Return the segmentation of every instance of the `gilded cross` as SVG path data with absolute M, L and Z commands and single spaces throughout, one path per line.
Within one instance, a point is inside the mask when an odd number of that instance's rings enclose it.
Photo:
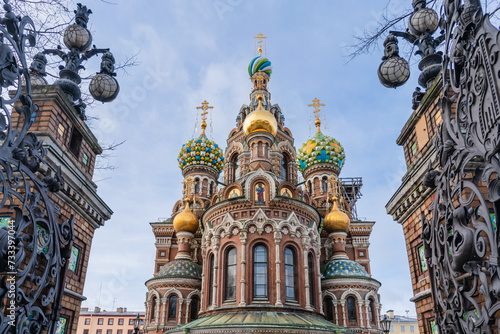
M 268 39 L 261 33 L 259 33 L 255 36 L 254 37 L 255 39 L 259 39 L 258 40 L 257 44 L 259 45 L 258 52 L 259 52 L 259 56 L 262 56 L 262 44 L 264 40 L 264 39 Z
M 192 188 L 195 182 L 194 181 L 192 177 L 188 177 L 181 183 L 184 185 L 183 194 L 184 198 L 190 198 L 192 192 Z
M 201 125 L 202 131 L 202 135 L 205 135 L 205 130 L 207 125 L 205 121 L 206 121 L 208 112 L 207 110 L 209 109 L 213 109 L 214 108 L 213 106 L 209 106 L 209 102 L 206 101 L 202 102 L 202 106 L 197 107 L 195 108 L 203 110 L 201 114 L 202 121 Z
M 319 114 L 321 110 L 321 109 L 318 108 L 325 105 L 326 104 L 321 104 L 319 99 L 317 98 L 313 99 L 313 104 L 308 104 L 309 107 L 313 107 L 316 109 L 312 112 L 315 114 L 315 118 L 316 118 L 315 124 L 317 128 L 317 132 L 320 132 L 320 128 L 321 122 L 319 118 L 320 116 Z

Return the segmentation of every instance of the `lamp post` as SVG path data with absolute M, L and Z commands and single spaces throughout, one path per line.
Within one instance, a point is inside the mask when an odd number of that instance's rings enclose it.
M 136 318 L 133 320 L 134 324 L 134 334 L 138 334 L 140 328 L 140 324 L 141 322 L 139 313 L 138 313 Z
M 438 27 L 438 14 L 432 9 L 426 7 L 426 0 L 413 0 L 413 6 L 414 10 L 409 20 L 407 32 L 391 31 L 384 42 L 384 54 L 383 61 L 379 67 L 378 72 L 379 79 L 382 84 L 389 88 L 395 88 L 404 84 L 408 79 L 410 75 L 410 71 L 408 62 L 399 56 L 398 42 L 397 37 L 401 37 L 419 48 L 415 53 L 422 58 L 418 65 L 421 72 L 418 81 L 419 85 L 426 89 L 430 87 L 442 68 L 442 52 L 436 52 L 437 47 L 444 39 L 444 35 L 440 34 L 437 38 L 432 37 Z M 416 109 L 424 93 L 417 87 L 413 96 L 413 109 Z
M 386 315 L 384 315 L 382 319 L 381 321 L 380 319 L 380 325 L 382 329 L 383 333 L 389 333 L 390 331 L 390 325 L 392 320 Z
M 92 11 L 85 6 L 77 3 L 77 10 L 75 10 L 75 23 L 68 26 L 65 31 L 63 42 L 68 50 L 65 53 L 60 45 L 55 49 L 49 49 L 45 50 L 36 56 L 36 60 L 44 58 L 44 55 L 55 55 L 65 62 L 65 65 L 59 65 L 59 79 L 54 83 L 59 86 L 69 99 L 74 105 L 81 119 L 85 121 L 85 104 L 81 98 L 82 93 L 79 86 L 82 80 L 79 74 L 80 70 L 84 69 L 83 62 L 98 54 L 102 54 L 102 58 L 100 70 L 92 79 L 89 86 L 90 93 L 95 100 L 102 102 L 111 102 L 116 98 L 119 92 L 119 84 L 115 77 L 115 60 L 108 48 L 103 49 L 92 46 L 92 35 L 87 28 L 89 17 Z M 44 63 L 38 62 L 39 66 L 32 66 L 31 70 L 35 77 L 40 77 L 45 75 L 46 59 Z

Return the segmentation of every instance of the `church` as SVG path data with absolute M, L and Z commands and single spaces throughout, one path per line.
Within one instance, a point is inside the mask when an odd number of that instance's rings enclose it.
M 318 99 L 313 100 L 316 134 L 296 150 L 291 130 L 285 126 L 285 113 L 278 104 L 272 102 L 268 85 L 272 72 L 271 62 L 263 55 L 259 45 L 259 55 L 250 61 L 248 71 L 252 84 L 249 103 L 243 105 L 235 115 L 236 125 L 229 133 L 225 150 L 205 134 L 207 114 L 212 107 L 205 100 L 201 107 L 201 135 L 188 141 L 180 150 L 178 161 L 182 173 L 183 195 L 174 206 L 171 217 L 165 221 L 150 223 L 155 237 L 156 254 L 154 276 L 145 282 L 147 289 L 144 333 L 382 333 L 379 324 L 380 309 L 379 282 L 370 275 L 369 239 L 374 223 L 358 219 L 355 205 L 360 196 L 362 178 L 338 176 L 347 158 L 343 148 L 337 140 L 321 132 L 320 109 L 322 105 Z

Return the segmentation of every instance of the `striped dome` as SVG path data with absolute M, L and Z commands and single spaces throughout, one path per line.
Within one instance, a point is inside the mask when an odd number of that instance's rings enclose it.
M 252 59 L 247 70 L 251 78 L 256 72 L 261 71 L 265 73 L 270 76 L 272 72 L 272 68 L 271 63 L 268 59 L 264 57 L 259 56 Z
M 201 135 L 199 138 L 190 140 L 182 146 L 182 148 L 177 159 L 181 170 L 189 166 L 196 165 L 202 165 L 214 168 L 218 172 L 222 171 L 224 164 L 224 159 L 222 150 L 215 142 L 208 139 L 205 135 Z
M 321 132 L 317 132 L 315 136 L 310 139 L 305 143 L 302 146 L 298 151 L 297 160 L 299 168 L 302 172 L 314 164 L 323 163 L 329 163 L 337 165 L 340 170 L 342 168 L 346 158 L 343 147 L 338 141 L 331 137 L 325 136 Z

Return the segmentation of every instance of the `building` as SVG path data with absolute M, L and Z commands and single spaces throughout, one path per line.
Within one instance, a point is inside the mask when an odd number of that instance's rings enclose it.
M 418 319 L 406 316 L 395 315 L 393 310 L 389 310 L 387 313 L 387 316 L 391 321 L 390 333 L 400 334 L 403 333 L 419 333 L 418 324 Z
M 249 65 L 249 75 L 253 84 L 249 105 L 243 105 L 236 114 L 236 127 L 229 132 L 225 151 L 205 135 L 206 116 L 210 107 L 206 101 L 202 103 L 202 135 L 185 143 L 181 150 L 178 159 L 184 180 L 184 195 L 174 206 L 171 218 L 151 224 L 156 240 L 156 258 L 153 277 L 145 282 L 148 289 L 144 333 L 243 333 L 252 332 L 297 333 L 351 332 L 360 333 L 382 333 L 379 326 L 380 300 L 378 293 L 380 283 L 370 276 L 369 237 L 375 222 L 358 220 L 355 208 L 362 182 L 361 178 L 338 178 L 345 160 L 345 151 L 338 141 L 321 132 L 319 100 L 314 99 L 317 133 L 296 151 L 292 131 L 285 126 L 285 113 L 278 104 L 271 103 L 271 94 L 267 87 L 271 74 L 271 62 L 259 51 L 259 57 L 254 58 Z M 305 181 L 299 183 L 299 172 Z M 220 183 L 219 176 L 223 170 L 224 176 Z
M 142 324 L 144 318 L 144 312 L 133 312 L 127 311 L 127 308 L 118 308 L 115 312 L 102 311 L 97 306 L 93 312 L 88 310 L 88 308 L 83 308 L 80 313 L 78 324 L 77 334 L 134 334 L 134 319 L 136 319 L 138 314 Z M 143 333 L 141 325 L 140 327 L 139 334 Z
M 432 141 L 437 133 L 438 127 L 442 122 L 439 99 L 442 95 L 442 80 L 439 75 L 427 91 L 418 107 L 412 114 L 403 128 L 396 144 L 403 146 L 407 168 L 407 171 L 402 180 L 402 184 L 386 205 L 387 213 L 392 215 L 393 219 L 402 226 L 405 238 L 414 295 L 411 300 L 415 303 L 419 324 L 419 333 L 430 334 L 436 333 L 436 329 L 428 267 L 426 262 L 422 237 L 422 214 L 430 221 L 430 215 L 428 209 L 434 197 L 435 190 L 424 186 L 424 178 L 429 168 L 429 163 L 434 160 L 436 151 Z
M 89 256 L 93 237 L 96 229 L 104 225 L 105 221 L 109 220 L 113 212 L 97 193 L 97 185 L 92 181 L 97 155 L 102 154 L 102 149 L 94 135 L 87 125 L 79 116 L 78 112 L 73 104 L 57 85 L 48 85 L 44 78 L 32 73 L 32 80 L 33 90 L 32 99 L 40 108 L 30 129 L 43 143 L 43 147 L 47 150 L 46 163 L 40 166 L 41 179 L 45 176 L 54 176 L 60 166 L 65 182 L 60 191 L 55 193 L 49 193 L 50 198 L 61 211 L 60 219 L 68 221 L 74 215 L 74 238 L 68 268 L 65 275 L 65 281 L 58 326 L 58 333 L 75 334 L 82 301 L 86 299 L 83 294 Z M 47 252 L 49 231 L 41 222 L 35 226 L 39 237 L 35 251 L 41 259 Z M 0 227 L 9 222 L 14 212 L 5 211 L 0 214 Z M 12 119 L 13 127 L 20 127 L 23 123 L 18 113 L 12 113 Z M 29 321 L 33 315 L 29 314 L 23 325 L 29 328 Z M 35 61 L 46 61 L 46 59 L 35 59 Z

